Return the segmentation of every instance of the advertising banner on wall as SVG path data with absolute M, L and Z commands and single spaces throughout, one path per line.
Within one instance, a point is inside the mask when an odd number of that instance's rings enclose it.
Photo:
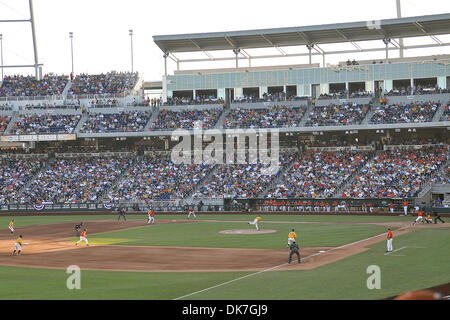
M 28 142 L 35 141 L 33 142 L 42 141 L 63 141 L 76 140 L 76 134 L 41 134 L 39 135 L 18 135 L 2 136 L 0 137 L 0 141 L 7 142 Z

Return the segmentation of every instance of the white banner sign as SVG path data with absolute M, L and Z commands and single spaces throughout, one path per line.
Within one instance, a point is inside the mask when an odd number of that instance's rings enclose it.
M 18 142 L 40 141 L 59 141 L 76 140 L 76 134 L 42 134 L 40 135 L 20 135 L 6 136 L 2 136 L 0 137 L 1 141 Z

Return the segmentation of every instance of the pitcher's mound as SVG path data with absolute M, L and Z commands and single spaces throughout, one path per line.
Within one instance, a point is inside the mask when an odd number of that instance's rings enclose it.
M 277 230 L 271 229 L 263 229 L 259 231 L 258 231 L 255 229 L 234 229 L 230 230 L 224 230 L 219 232 L 219 233 L 224 234 L 262 234 L 273 233 L 277 232 Z

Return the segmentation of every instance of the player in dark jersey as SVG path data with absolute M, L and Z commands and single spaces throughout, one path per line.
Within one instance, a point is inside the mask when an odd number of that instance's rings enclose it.
M 126 211 L 124 207 L 119 207 L 118 214 L 118 221 L 120 221 L 121 216 L 126 222 L 126 217 L 125 215 Z
M 74 229 L 75 229 L 77 236 L 78 237 L 80 236 L 80 232 L 79 232 L 83 225 L 83 222 L 80 222 L 80 224 L 75 225 Z

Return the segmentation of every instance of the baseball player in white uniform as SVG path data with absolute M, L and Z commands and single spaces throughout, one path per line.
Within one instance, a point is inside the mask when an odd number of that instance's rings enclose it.
M 392 244 L 393 238 L 393 236 L 390 228 L 388 228 L 388 231 L 386 239 L 387 239 L 387 252 L 392 252 L 393 250 Z
M 405 217 L 408 213 L 408 202 L 406 200 L 403 202 L 404 213 Z
M 195 219 L 196 217 L 197 219 L 194 208 L 190 208 L 189 210 L 188 217 L 187 216 L 188 220 L 192 214 L 193 215 Z
M 257 217 L 252 221 L 254 222 L 248 222 L 248 224 L 253 225 L 255 225 L 257 231 L 261 231 L 260 230 L 258 223 L 262 220 L 261 217 L 257 216 L 259 217 Z
M 87 237 L 86 236 L 87 229 L 84 229 L 81 234 L 80 237 L 79 241 L 76 242 L 76 247 L 81 241 L 85 241 L 86 245 L 89 246 Z

